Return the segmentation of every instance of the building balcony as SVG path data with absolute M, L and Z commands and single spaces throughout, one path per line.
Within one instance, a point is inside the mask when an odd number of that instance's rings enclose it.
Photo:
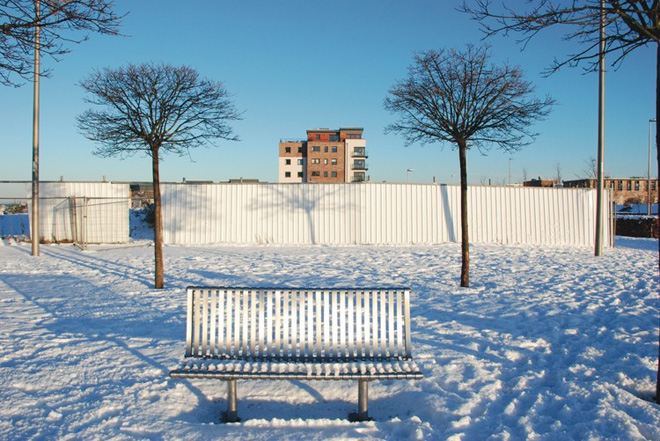
M 353 178 L 351 182 L 355 183 L 360 182 L 365 182 L 367 181 L 366 176 L 364 173 L 356 173 Z
M 360 157 L 367 158 L 368 156 L 368 152 L 365 150 L 367 149 L 355 149 L 352 153 L 352 157 Z
M 352 165 L 352 170 L 368 170 L 368 166 L 366 162 L 367 161 L 355 161 Z

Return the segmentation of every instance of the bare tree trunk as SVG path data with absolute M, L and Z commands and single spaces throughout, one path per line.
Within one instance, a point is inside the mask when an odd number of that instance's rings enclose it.
M 152 147 L 152 163 L 153 179 L 154 201 L 155 227 L 154 245 L 155 261 L 155 289 L 164 289 L 164 283 L 163 247 L 162 222 L 162 211 L 160 187 L 158 147 Z
M 656 42 L 656 113 L 655 117 L 656 121 L 656 151 L 659 175 L 656 186 L 657 192 L 656 194 L 660 194 L 660 133 L 658 129 L 660 118 L 660 42 Z M 659 333 L 659 338 L 658 363 L 656 387 L 656 394 L 655 399 L 658 404 L 660 404 L 660 330 Z M 660 275 L 660 241 L 659 239 L 658 262 L 658 270 Z M 660 208 L 660 196 L 657 200 Z M 658 290 L 660 296 L 660 286 Z
M 467 145 L 465 141 L 458 141 L 459 149 L 460 174 L 461 196 L 461 242 L 462 250 L 461 280 L 460 287 L 469 287 L 469 245 L 468 222 L 467 178 Z

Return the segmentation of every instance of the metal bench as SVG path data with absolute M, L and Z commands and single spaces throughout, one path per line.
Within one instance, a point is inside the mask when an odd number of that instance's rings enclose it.
M 377 379 L 422 379 L 422 374 L 411 356 L 410 293 L 409 289 L 287 289 L 253 288 L 187 287 L 186 356 L 177 369 L 170 371 L 171 378 L 203 378 L 225 380 L 228 384 L 228 407 L 223 419 L 227 422 L 238 421 L 236 379 L 331 380 L 358 380 L 358 411 L 348 416 L 353 421 L 368 420 L 368 382 Z

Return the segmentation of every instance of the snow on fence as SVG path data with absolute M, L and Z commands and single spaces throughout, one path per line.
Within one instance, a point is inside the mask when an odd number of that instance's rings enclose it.
M 107 182 L 40 182 L 39 209 L 40 240 L 47 243 L 52 242 L 74 242 L 82 244 L 95 243 L 124 243 L 128 241 L 129 235 L 129 184 L 115 184 Z M 31 186 L 26 184 L 27 197 L 31 198 Z M 31 204 L 28 200 L 28 209 L 31 220 Z
M 168 244 L 200 244 L 221 243 L 244 244 L 433 244 L 460 241 L 460 187 L 452 185 L 420 184 L 366 184 L 162 184 L 164 229 L 164 241 Z M 572 245 L 593 246 L 595 239 L 595 190 L 515 187 L 470 186 L 469 191 L 469 212 L 470 242 L 479 243 Z M 609 244 L 612 234 L 609 210 L 605 210 L 603 244 Z M 609 207 L 609 196 L 605 194 L 605 207 Z

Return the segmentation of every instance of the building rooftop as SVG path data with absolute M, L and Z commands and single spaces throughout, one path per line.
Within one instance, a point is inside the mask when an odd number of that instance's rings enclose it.
M 351 131 L 356 131 L 363 132 L 364 130 L 363 128 L 359 127 L 340 127 L 339 129 L 319 128 L 308 129 L 306 133 L 331 133 Z

